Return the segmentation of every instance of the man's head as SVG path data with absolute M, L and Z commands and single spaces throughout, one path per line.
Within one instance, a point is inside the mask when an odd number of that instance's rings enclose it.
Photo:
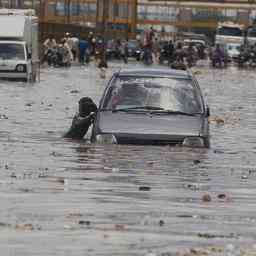
M 92 99 L 88 97 L 84 97 L 80 99 L 78 103 L 79 105 L 79 114 L 84 117 L 89 115 L 92 112 L 96 112 L 97 110 L 97 108 Z

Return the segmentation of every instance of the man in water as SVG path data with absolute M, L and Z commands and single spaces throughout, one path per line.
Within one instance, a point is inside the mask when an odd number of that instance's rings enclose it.
M 64 136 L 65 138 L 78 139 L 83 139 L 83 138 L 86 134 L 91 124 L 93 123 L 95 114 L 97 110 L 97 107 L 90 97 L 84 97 L 79 100 L 79 112 L 75 115 L 73 119 L 72 124 L 69 130 Z

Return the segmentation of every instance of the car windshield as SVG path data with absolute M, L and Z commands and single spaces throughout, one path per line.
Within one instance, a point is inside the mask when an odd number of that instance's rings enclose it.
M 138 47 L 138 43 L 135 41 L 128 41 L 127 44 L 128 48 L 134 48 Z
M 15 59 L 24 60 L 25 58 L 25 53 L 24 49 L 25 49 L 23 45 L 21 44 L 15 44 L 5 43 L 1 43 L 0 46 L 0 59 Z
M 102 109 L 115 111 L 122 110 L 160 112 L 180 112 L 190 114 L 202 113 L 203 110 L 201 98 L 192 84 L 194 82 L 189 79 L 172 78 L 158 77 L 117 77 L 112 83 L 104 100 Z
M 255 28 L 252 28 L 248 29 L 247 35 L 249 36 L 247 37 L 256 37 L 256 29 Z
M 217 32 L 218 35 L 227 36 L 240 36 L 238 37 L 242 36 L 242 32 L 243 33 L 241 29 L 240 28 L 232 27 L 228 27 L 222 26 L 224 27 L 219 28 Z
M 230 50 L 234 50 L 239 51 L 240 49 L 240 45 L 232 44 L 228 45 L 227 44 L 227 49 Z

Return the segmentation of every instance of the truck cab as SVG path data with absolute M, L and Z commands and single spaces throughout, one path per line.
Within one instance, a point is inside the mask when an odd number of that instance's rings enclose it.
M 219 23 L 216 31 L 215 44 L 225 45 L 229 43 L 237 43 L 241 45 L 244 43 L 244 38 L 245 30 L 244 26 L 236 23 L 230 22 L 222 22 L 224 23 Z
M 21 10 L 1 9 L 0 12 L 0 78 L 19 79 L 27 81 L 34 81 L 36 80 L 38 65 L 39 67 L 38 44 L 38 22 L 37 18 L 28 10 Z
M 0 77 L 3 78 L 18 78 L 26 81 L 30 79 L 31 67 L 31 57 L 30 53 L 28 53 L 27 47 L 25 42 L 15 41 L 0 41 Z

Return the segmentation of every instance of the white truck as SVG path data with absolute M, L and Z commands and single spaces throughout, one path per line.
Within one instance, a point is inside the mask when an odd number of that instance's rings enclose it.
M 215 42 L 215 44 L 225 45 L 230 43 L 234 43 L 242 45 L 244 42 L 245 29 L 243 25 L 231 22 L 222 22 L 224 23 L 219 23 L 216 31 Z
M 39 64 L 38 45 L 38 19 L 35 15 L 34 10 L 0 9 L 0 78 L 12 78 L 19 79 L 27 81 L 35 81 L 37 76 Z
M 256 29 L 255 24 L 254 26 L 248 27 L 246 37 L 246 44 L 249 46 L 254 46 L 256 43 Z

